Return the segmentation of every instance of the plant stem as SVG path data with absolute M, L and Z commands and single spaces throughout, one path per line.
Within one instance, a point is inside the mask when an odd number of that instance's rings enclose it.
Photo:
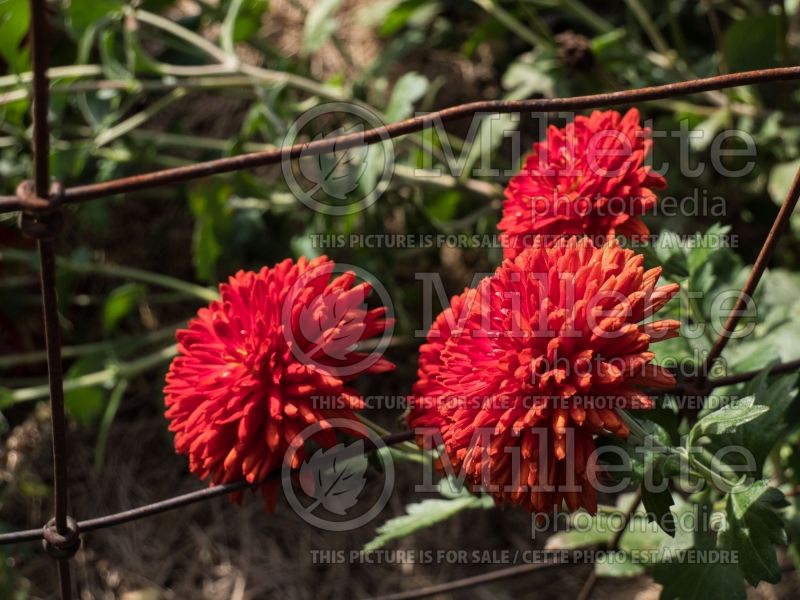
M 87 355 L 103 353 L 113 355 L 122 350 L 133 351 L 150 343 L 161 342 L 173 337 L 177 328 L 183 325 L 184 322 L 167 327 L 135 336 L 127 336 L 113 340 L 62 347 L 62 358 L 74 358 Z M 0 356 L 0 368 L 9 368 L 24 365 L 41 363 L 46 361 L 46 352 L 42 351 L 6 355 Z
M 95 263 L 85 263 L 60 257 L 57 261 L 58 267 L 77 273 L 102 275 L 108 277 L 135 280 L 180 292 L 207 302 L 218 300 L 219 296 L 216 290 L 183 281 L 169 276 L 124 266 L 106 265 Z M 34 262 L 34 254 L 29 252 L 11 249 L 0 250 L 0 260 L 10 260 L 18 262 Z
M 541 36 L 526 26 L 513 15 L 501 7 L 493 0 L 473 0 L 473 2 L 479 6 L 517 36 L 535 47 L 553 47 L 552 42 Z
M 177 345 L 172 345 L 140 358 L 127 362 L 118 363 L 101 370 L 76 377 L 64 381 L 64 393 L 76 390 L 99 385 L 110 386 L 121 380 L 130 379 L 158 366 L 170 361 L 177 353 Z M 14 404 L 47 398 L 49 394 L 49 384 L 19 389 L 11 390 L 2 399 L 3 405 Z
M 94 467 L 95 471 L 100 471 L 104 462 L 109 432 L 112 424 L 128 386 L 128 380 L 121 380 L 113 389 L 102 418 L 98 428 L 98 433 L 94 455 Z
M 238 60 L 231 62 L 231 56 L 201 36 L 180 25 L 160 16 L 145 10 L 140 9 L 133 11 L 133 18 L 169 33 L 193 46 L 218 62 L 229 67 L 234 70 L 238 65 Z
M 92 64 L 77 65 L 58 67 L 52 67 L 46 71 L 48 80 L 54 80 L 62 77 L 66 78 L 75 77 L 92 77 L 104 74 L 102 65 Z M 16 86 L 24 84 L 31 84 L 33 77 L 33 73 L 30 71 L 12 75 L 0 76 L 0 87 Z
M 139 127 L 153 117 L 159 112 L 174 102 L 180 99 L 186 94 L 186 90 L 182 88 L 178 88 L 151 104 L 141 111 L 103 131 L 95 137 L 95 148 L 99 148 Z
M 236 20 L 242 5 L 242 0 L 232 0 L 223 22 L 220 34 L 220 41 L 223 51 L 230 56 L 235 55 L 234 40 L 234 32 Z

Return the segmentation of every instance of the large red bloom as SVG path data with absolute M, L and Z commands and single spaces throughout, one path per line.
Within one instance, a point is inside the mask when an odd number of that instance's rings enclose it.
M 677 336 L 679 321 L 664 320 L 641 323 L 664 305 L 678 290 L 677 284 L 656 287 L 661 269 L 644 270 L 642 257 L 612 241 L 598 248 L 587 238 L 561 239 L 551 246 L 528 249 L 513 260 L 507 259 L 494 275 L 452 300 L 451 306 L 436 319 L 420 352 L 418 376 L 410 402 L 409 424 L 414 428 L 433 428 L 440 431 L 446 456 L 455 471 L 463 473 L 471 484 L 486 488 L 498 500 L 521 505 L 531 511 L 560 510 L 564 502 L 571 511 L 581 506 L 595 512 L 598 467 L 592 435 L 606 431 L 625 437 L 628 432 L 616 410 L 652 407 L 652 399 L 641 390 L 674 385 L 674 377 L 666 370 L 653 364 L 649 343 Z M 419 442 L 437 442 L 430 432 L 417 430 Z
M 372 288 L 366 282 L 353 286 L 356 276 L 349 271 L 331 279 L 335 264 L 323 256 L 310 261 L 302 257 L 297 263 L 287 260 L 258 272 L 239 272 L 220 287 L 221 299 L 198 311 L 197 317 L 177 333 L 178 353 L 169 370 L 165 390 L 166 414 L 177 452 L 188 455 L 191 471 L 215 484 L 244 479 L 251 483 L 261 481 L 273 470 L 281 467 L 285 453 L 297 435 L 310 425 L 319 424 L 324 430 L 313 438 L 326 448 L 336 443 L 335 433 L 326 420 L 335 417 L 355 419 L 353 411 L 362 408 L 363 401 L 359 393 L 345 384 L 360 372 L 384 372 L 395 367 L 380 356 L 366 356 L 351 349 L 354 343 L 382 334 L 389 325 L 384 307 L 367 310 L 363 305 Z M 261 487 L 268 508 L 273 507 L 278 487 L 274 482 Z M 293 455 L 293 469 L 304 460 L 302 448 Z
M 665 179 L 644 163 L 651 146 L 651 130 L 640 127 L 638 110 L 632 108 L 623 116 L 617 111 L 595 111 L 589 117 L 579 116 L 564 128 L 549 127 L 546 140 L 535 143 L 532 153 L 526 157 L 522 170 L 509 183 L 506 189 L 502 218 L 498 226 L 506 258 L 513 258 L 524 249 L 533 245 L 539 235 L 547 244 L 561 236 L 586 235 L 596 239 L 617 234 L 645 237 L 650 232 L 639 217 L 656 203 L 654 189 L 665 187 Z

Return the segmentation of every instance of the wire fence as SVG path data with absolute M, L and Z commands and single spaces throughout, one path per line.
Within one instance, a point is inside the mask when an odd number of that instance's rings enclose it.
M 72 599 L 70 560 L 81 546 L 81 534 L 126 523 L 265 483 L 241 481 L 210 487 L 113 514 L 76 522 L 69 514 L 66 429 L 61 347 L 55 280 L 55 259 L 54 242 L 63 226 L 63 210 L 66 205 L 280 162 L 304 156 L 313 156 L 376 143 L 420 131 L 432 125 L 469 117 L 480 113 L 549 112 L 598 108 L 676 97 L 739 86 L 800 79 L 800 66 L 737 73 L 639 89 L 568 98 L 475 102 L 452 107 L 369 130 L 266 151 L 250 153 L 86 185 L 64 188 L 49 179 L 48 85 L 47 68 L 48 44 L 44 0 L 30 0 L 31 14 L 30 34 L 32 63 L 33 135 L 33 180 L 20 185 L 15 196 L 0 198 L 0 213 L 18 212 L 21 232 L 37 240 L 49 387 L 53 464 L 53 518 L 41 528 L 0 534 L 0 545 L 40 541 L 57 564 L 61 599 Z M 799 169 L 732 311 L 706 357 L 698 378 L 681 381 L 674 388 L 660 392 L 707 394 L 716 387 L 744 382 L 757 376 L 759 370 L 710 378 L 711 368 L 720 357 L 764 271 L 800 197 L 800 173 Z M 395 600 L 424 597 L 467 588 L 544 569 L 576 564 L 558 560 L 536 564 L 520 565 L 385 597 Z M 389 446 L 413 439 L 413 432 L 405 431 L 382 437 L 383 444 Z M 800 359 L 773 366 L 772 373 L 784 373 L 800 369 Z M 580 596 L 588 598 L 595 580 L 593 571 L 584 583 Z M 619 543 L 622 529 L 606 550 L 615 550 Z M 628 520 L 638 505 L 637 501 L 628 513 Z M 276 472 L 267 479 L 281 477 Z

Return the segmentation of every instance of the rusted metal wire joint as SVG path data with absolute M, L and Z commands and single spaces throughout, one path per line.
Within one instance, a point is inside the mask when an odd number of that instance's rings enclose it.
M 19 184 L 16 190 L 16 195 L 22 210 L 18 219 L 19 228 L 26 235 L 37 240 L 54 238 L 62 231 L 64 224 L 63 206 L 61 202 L 64 194 L 64 188 L 60 182 L 54 181 L 51 185 L 48 198 L 42 198 L 36 195 L 33 182 L 26 180 Z
M 79 528 L 77 522 L 71 517 L 67 516 L 66 528 L 63 532 L 59 532 L 55 523 L 55 518 L 49 520 L 43 529 L 43 546 L 48 555 L 55 559 L 68 559 L 73 557 L 77 552 L 81 545 L 81 540 Z

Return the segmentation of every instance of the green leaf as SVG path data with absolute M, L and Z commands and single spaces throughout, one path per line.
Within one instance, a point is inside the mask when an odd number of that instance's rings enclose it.
M 745 424 L 736 431 L 716 440 L 715 446 L 724 447 L 744 447 L 752 456 L 755 461 L 755 470 L 752 474 L 758 478 L 762 476 L 763 466 L 771 450 L 782 441 L 790 427 L 786 420 L 786 414 L 797 394 L 796 386 L 798 381 L 798 374 L 790 374 L 769 379 L 768 374 L 774 364 L 768 366 L 746 386 L 744 393 L 755 397 L 755 406 L 765 406 L 769 408 L 768 412 L 757 421 Z M 727 456 L 734 457 L 737 453 L 732 453 Z
M 690 145 L 691 149 L 697 152 L 705 150 L 712 142 L 718 131 L 724 127 L 730 116 L 729 110 L 722 108 L 714 112 L 706 119 L 701 122 L 692 130 L 690 138 Z
M 337 30 L 338 22 L 333 16 L 333 14 L 341 4 L 342 0 L 319 0 L 308 13 L 305 22 L 303 41 L 303 49 L 306 54 L 310 54 L 320 49 L 331 37 L 333 33 Z
M 641 573 L 646 565 L 644 558 L 667 546 L 674 546 L 677 542 L 669 537 L 654 523 L 648 520 L 642 510 L 636 510 L 620 539 L 619 548 L 607 562 L 599 559 L 596 567 L 598 576 L 624 577 Z M 582 548 L 589 546 L 608 546 L 617 534 L 624 521 L 623 514 L 627 512 L 630 506 L 630 495 L 620 496 L 617 507 L 600 506 L 596 515 L 590 515 L 583 510 L 569 515 L 569 523 L 565 531 L 561 531 L 549 537 L 546 544 L 548 550 L 560 550 Z M 676 513 L 692 510 L 692 505 L 686 503 Z M 631 555 L 632 552 L 640 553 L 638 560 L 634 561 Z M 684 519 L 681 523 L 688 523 L 689 519 Z M 687 536 L 689 532 L 679 532 Z
M 732 432 L 742 425 L 757 418 L 769 410 L 769 406 L 754 406 L 755 399 L 752 395 L 735 400 L 700 419 L 691 430 L 689 437 L 689 446 L 693 445 L 694 440 L 705 435 L 718 435 Z
M 139 301 L 145 293 L 145 287 L 139 284 L 129 283 L 118 287 L 111 291 L 103 306 L 103 329 L 105 333 L 109 333 L 115 329 L 121 320 L 130 314 L 137 306 Z
M 744 583 L 735 564 L 710 562 L 701 562 L 689 559 L 692 555 L 683 551 L 669 561 L 654 565 L 653 572 L 654 579 L 663 586 L 660 596 L 661 600 L 707 600 L 712 599 L 743 600 L 747 598 Z M 692 548 L 690 552 L 698 549 Z
M 725 249 L 725 247 L 719 245 L 720 241 L 730 232 L 731 226 L 724 226 L 716 223 L 707 229 L 704 234 L 693 237 L 692 247 L 689 249 L 687 262 L 690 273 L 698 271 L 706 264 L 710 261 L 715 254 Z
M 724 35 L 723 44 L 726 59 L 730 70 L 734 72 L 770 68 L 778 65 L 778 39 L 782 34 L 779 16 L 773 15 L 758 15 L 736 20 L 729 26 Z
M 788 505 L 782 492 L 768 485 L 766 481 L 760 480 L 742 491 L 729 493 L 726 505 L 727 524 L 724 530 L 720 532 L 718 543 L 721 547 L 739 551 L 739 569 L 747 581 L 755 587 L 762 580 L 777 584 L 781 577 L 781 570 L 777 560 L 774 544 L 786 544 L 787 540 L 782 517 L 775 511 Z
M 528 52 L 517 58 L 509 67 L 504 74 L 502 80 L 503 87 L 511 98 L 529 98 L 535 94 L 539 94 L 548 97 L 553 96 L 555 83 L 550 71 L 554 68 L 556 61 L 550 60 L 544 60 L 533 52 Z
M 217 264 L 223 252 L 224 243 L 229 232 L 232 220 L 232 212 L 228 201 L 230 194 L 230 189 L 227 185 L 211 186 L 195 186 L 189 193 L 189 201 L 191 209 L 195 217 L 195 225 L 193 239 L 193 258 L 196 275 L 199 279 L 208 282 L 217 282 L 216 270 Z
M 417 27 L 421 28 L 428 24 L 442 9 L 442 6 L 437 2 L 431 2 L 427 0 L 404 0 L 396 3 L 384 18 L 379 30 L 380 35 L 386 37 L 392 36 L 405 27 Z
M 666 488 L 659 492 L 653 491 L 647 486 L 642 486 L 642 501 L 650 520 L 658 524 L 661 529 L 669 535 L 674 537 L 676 532 L 674 516 L 670 510 L 674 503 L 671 492 Z M 659 486 L 663 480 L 663 477 L 660 476 L 653 481 Z
M 77 37 L 81 36 L 86 29 L 105 17 L 109 17 L 118 13 L 123 5 L 123 0 L 93 0 L 89 1 L 71 0 L 66 7 L 67 22 L 73 34 Z
M 426 77 L 413 71 L 406 73 L 398 79 L 394 86 L 389 102 L 385 111 L 385 118 L 387 122 L 391 122 L 404 119 L 412 115 L 414 103 L 424 96 L 429 86 L 429 82 Z
M 378 536 L 363 547 L 363 552 L 369 552 L 380 548 L 390 541 L 405 537 L 415 532 L 446 520 L 465 509 L 480 508 L 487 509 L 495 505 L 489 496 L 475 496 L 463 490 L 461 494 L 449 499 L 428 499 L 421 502 L 406 505 L 406 514 L 390 519 L 377 529 Z
M 14 405 L 15 403 L 13 392 L 10 388 L 0 387 L 0 411 Z
M 105 460 L 105 453 L 110 429 L 128 385 L 128 381 L 123 379 L 115 386 L 110 395 L 109 400 L 105 409 L 99 426 L 94 456 L 94 469 L 99 472 L 102 468 Z
M 645 478 L 645 473 L 653 468 L 654 460 L 658 457 L 664 456 L 656 449 L 673 446 L 670 434 L 662 427 L 653 421 L 633 419 L 637 428 L 642 431 L 646 441 L 633 440 L 633 435 L 627 439 L 622 439 L 616 436 L 599 436 L 596 441 L 598 457 L 602 463 L 614 468 L 607 472 L 616 482 L 641 483 Z M 617 450 L 611 450 L 612 446 Z
M 269 4 L 267 0 L 244 0 L 241 7 L 233 29 L 233 42 L 240 42 L 247 41 L 260 30 L 261 24 L 261 19 Z
M 461 191 L 451 189 L 439 194 L 432 194 L 430 198 L 426 198 L 423 207 L 425 212 L 430 218 L 439 223 L 445 223 L 453 218 L 462 197 Z
M 84 427 L 92 427 L 103 412 L 106 401 L 106 390 L 98 385 L 66 391 L 64 395 L 65 407 L 76 421 Z M 80 376 L 95 372 L 103 368 L 102 359 L 97 356 L 86 356 L 73 364 L 65 374 L 65 381 L 67 382 Z
M 795 176 L 800 168 L 800 158 L 792 161 L 775 165 L 770 173 L 767 186 L 768 191 L 772 200 L 778 205 L 782 204 L 788 193 Z
M 0 0 L 0 53 L 13 72 L 21 72 L 28 69 L 28 49 L 22 46 L 22 42 L 28 32 L 30 17 L 28 0 Z
M 673 281 L 679 281 L 687 277 L 689 273 L 686 254 L 679 236 L 675 233 L 665 229 L 661 231 L 654 244 L 643 247 L 643 253 L 648 261 L 648 266 L 660 266 L 664 277 Z

